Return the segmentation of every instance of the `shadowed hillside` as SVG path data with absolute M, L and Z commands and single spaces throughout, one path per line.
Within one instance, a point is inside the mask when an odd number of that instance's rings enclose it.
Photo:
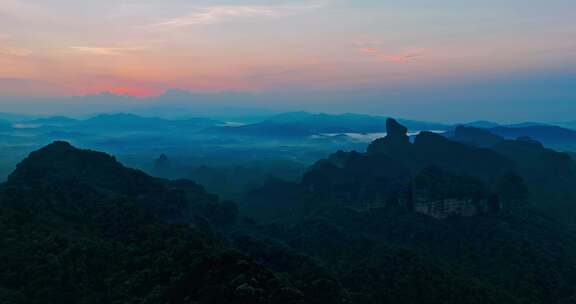
M 565 159 L 564 154 L 545 149 L 541 144 L 526 138 L 510 141 L 483 130 L 459 129 L 457 138 L 461 143 L 424 131 L 410 143 L 405 127 L 393 120 L 387 120 L 388 136 L 373 142 L 366 153 L 340 151 L 310 167 L 299 183 L 271 181 L 265 186 L 250 193 L 242 204 L 243 210 L 259 218 L 263 223 L 251 228 L 251 232 L 281 240 L 296 250 L 302 251 L 328 263 L 352 294 L 359 292 L 354 299 L 362 303 L 375 303 L 376 299 L 402 303 L 418 303 L 451 302 L 448 292 L 459 293 L 450 288 L 442 291 L 442 284 L 455 275 L 457 281 L 490 289 L 489 294 L 495 297 L 509 297 L 482 301 L 503 301 L 507 303 L 547 303 L 561 301 L 573 294 L 576 276 L 576 236 L 571 229 L 558 223 L 563 217 L 551 211 L 560 206 L 560 202 L 544 198 L 556 189 L 566 194 L 574 192 L 560 187 L 560 180 L 575 186 L 572 170 L 574 163 Z M 439 277 L 424 279 L 429 265 L 440 268 L 429 271 L 450 276 L 403 295 L 408 287 L 395 280 L 400 277 L 417 286 L 419 280 L 433 280 Z M 557 180 L 548 184 L 539 184 L 534 179 L 539 177 Z M 417 270 L 407 266 L 417 261 L 428 265 Z M 467 303 L 480 300 L 463 296 Z M 380 279 L 383 274 L 391 275 L 390 280 Z M 542 209 L 557 219 L 543 215 Z M 573 212 L 574 207 L 566 208 L 564 212 Z M 453 288 L 463 290 L 457 283 Z
M 219 202 L 216 197 L 205 192 L 201 187 L 190 181 L 170 181 L 153 178 L 137 170 L 127 168 L 105 153 L 77 149 L 66 142 L 56 142 L 33 153 L 21 163 L 0 190 L 0 226 L 3 232 L 0 249 L 0 302 L 7 303 L 315 303 L 306 300 L 307 296 L 266 267 L 227 245 L 214 229 L 230 226 L 236 219 L 234 203 Z
M 576 185 L 575 164 L 570 155 L 547 149 L 542 144 L 525 136 L 512 141 L 473 127 L 458 127 L 454 139 L 430 132 L 421 132 L 411 140 L 406 127 L 391 118 L 386 121 L 387 136 L 371 143 L 365 152 L 336 152 L 310 166 L 298 181 L 287 181 L 271 176 L 245 194 L 240 204 L 221 200 L 193 181 L 157 178 L 124 165 L 109 154 L 77 148 L 60 140 L 33 152 L 21 162 L 0 187 L 0 227 L 5 232 L 0 241 L 0 299 L 2 303 L 223 303 L 373 304 L 382 303 L 563 303 L 576 295 L 576 235 L 566 224 L 575 211 L 570 202 Z M 214 188 L 224 181 L 245 186 L 253 171 L 239 168 L 228 174 L 207 167 L 191 174 L 211 182 Z M 154 170 L 162 175 L 174 175 L 180 164 L 163 154 L 154 162 Z

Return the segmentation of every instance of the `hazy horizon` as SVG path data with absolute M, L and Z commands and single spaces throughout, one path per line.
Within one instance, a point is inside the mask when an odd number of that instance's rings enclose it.
M 488 120 L 504 122 L 571 120 L 576 110 L 576 29 L 573 16 L 576 6 L 574 2 L 555 0 L 544 2 L 511 0 L 502 2 L 493 0 L 464 4 L 455 0 L 384 3 L 375 1 L 322 0 L 267 1 L 259 0 L 226 1 L 222 0 L 196 1 L 170 0 L 161 2 L 122 0 L 87 1 L 53 0 L 0 0 L 0 106 L 2 111 L 44 114 L 71 114 L 126 111 L 142 107 L 142 103 L 154 103 L 165 112 L 195 111 L 199 108 L 258 108 L 279 112 L 299 110 L 338 113 L 347 112 L 376 114 L 445 122 Z M 173 88 L 192 92 L 190 98 L 156 97 Z M 103 93 L 127 95 L 135 98 L 84 98 L 76 97 Z
M 289 112 L 304 112 L 334 114 L 343 114 L 348 113 L 402 118 L 447 123 L 462 123 L 476 121 L 491 121 L 499 123 L 519 123 L 528 121 L 554 123 L 575 121 L 576 105 L 572 100 L 541 102 L 539 98 L 533 98 L 522 100 L 507 100 L 505 96 L 484 99 L 482 94 L 473 96 L 474 102 L 466 102 L 455 97 L 443 99 L 435 94 L 426 99 L 413 99 L 409 102 L 400 97 L 392 98 L 388 96 L 400 95 L 398 92 L 353 91 L 337 92 L 296 92 L 292 94 L 236 92 L 191 92 L 178 89 L 173 89 L 156 96 L 138 97 L 107 92 L 82 96 L 38 97 L 0 97 L 1 112 L 41 116 L 60 116 L 83 117 L 104 113 L 130 113 L 139 115 L 169 118 L 181 118 L 197 116 L 208 117 L 235 116 L 257 117 Z M 406 92 L 407 96 L 415 93 Z

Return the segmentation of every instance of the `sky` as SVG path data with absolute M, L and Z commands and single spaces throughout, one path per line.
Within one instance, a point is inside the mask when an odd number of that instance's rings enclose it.
M 93 0 L 0 0 L 0 105 L 8 110 L 31 111 L 50 111 L 57 97 L 97 94 L 108 92 L 159 101 L 166 90 L 179 89 L 198 94 L 222 94 L 212 101 L 223 104 L 243 102 L 247 105 L 279 109 L 362 112 L 386 114 L 391 112 L 410 117 L 443 120 L 456 120 L 476 114 L 478 119 L 541 120 L 569 119 L 570 111 L 576 112 L 576 0 L 494 0 L 472 1 L 450 0 L 415 0 L 393 1 L 371 0 Z M 239 92 L 254 97 L 245 99 L 225 99 L 229 92 Z

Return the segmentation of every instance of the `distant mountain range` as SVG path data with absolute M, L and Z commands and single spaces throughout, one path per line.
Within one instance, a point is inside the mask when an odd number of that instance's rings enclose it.
M 317 114 L 305 112 L 290 112 L 273 116 L 261 122 L 235 127 L 225 127 L 215 128 L 211 130 L 213 132 L 227 134 L 235 134 L 249 136 L 288 137 L 295 137 L 317 135 L 334 135 L 350 133 L 362 134 L 379 133 L 386 133 L 386 117 L 347 113 L 335 115 L 320 113 Z M 421 121 L 405 120 L 400 120 L 411 130 L 417 131 L 424 130 L 448 130 L 452 126 L 445 124 Z
M 238 123 L 203 117 L 180 119 L 167 119 L 153 116 L 147 117 L 126 113 L 102 114 L 86 119 L 76 119 L 63 116 L 43 117 L 36 117 L 14 114 L 0 113 L 0 131 L 7 135 L 14 135 L 10 132 L 17 131 L 38 136 L 47 135 L 51 140 L 58 139 L 58 134 L 73 134 L 77 138 L 87 134 L 114 134 L 111 132 L 142 132 L 146 133 L 171 132 L 194 132 L 211 136 L 237 136 L 278 139 L 297 139 L 319 136 L 325 140 L 369 141 L 386 134 L 386 117 L 380 116 L 348 113 L 342 114 L 308 113 L 310 112 L 290 112 L 264 117 L 260 121 L 249 123 Z M 564 150 L 576 150 L 576 131 L 566 127 L 572 125 L 576 126 L 576 122 L 555 125 L 533 122 L 503 125 L 488 121 L 475 121 L 463 125 L 469 127 L 485 129 L 496 135 L 509 139 L 527 136 L 539 141 L 552 148 Z M 454 130 L 458 125 L 402 119 L 397 120 L 402 124 L 414 135 L 421 131 L 436 131 L 448 137 L 454 136 Z M 67 136 L 62 139 L 73 139 Z
M 348 113 L 335 115 L 320 113 L 316 114 L 305 112 L 290 112 L 288 113 L 280 114 L 267 119 L 264 123 L 293 123 L 302 125 L 312 130 L 316 133 L 373 133 L 386 131 L 386 121 L 389 117 Z M 438 123 L 430 122 L 399 119 L 400 122 L 407 126 L 409 130 L 447 130 L 451 125 Z
M 534 139 L 542 142 L 550 146 L 554 146 L 566 144 L 571 144 L 576 146 L 576 131 L 556 126 L 546 125 L 531 125 L 527 126 L 503 126 L 489 129 L 490 132 L 508 138 L 516 138 L 524 136 L 528 136 Z
M 576 130 L 565 128 L 560 126 L 533 122 L 528 122 L 516 124 L 503 125 L 482 121 L 480 122 L 475 122 L 458 126 L 444 134 L 447 137 L 454 137 L 458 135 L 456 131 L 458 128 L 461 132 L 472 132 L 479 136 L 499 136 L 505 139 L 516 139 L 522 137 L 529 137 L 542 143 L 551 148 L 562 150 L 576 150 Z M 488 130 L 490 135 L 484 134 L 474 130 Z
M 213 132 L 231 135 L 277 137 L 298 137 L 315 135 L 362 134 L 385 134 L 387 117 L 355 114 L 350 113 L 337 115 L 323 114 L 314 114 L 306 112 L 290 112 L 271 117 L 261 122 L 247 125 L 232 127 L 219 127 L 209 130 Z M 558 126 L 533 122 L 505 125 L 487 121 L 479 121 L 465 124 L 465 126 L 486 129 L 493 134 L 509 139 L 514 139 L 527 136 L 539 141 L 550 147 L 565 150 L 576 149 L 576 131 Z M 416 133 L 420 131 L 439 131 L 449 137 L 454 135 L 454 129 L 459 125 L 453 125 L 430 122 L 399 119 L 398 121 L 407 127 L 409 131 Z
M 121 113 L 115 114 L 100 114 L 87 119 L 75 119 L 63 116 L 58 116 L 38 118 L 29 120 L 10 122 L 15 129 L 36 129 L 40 131 L 57 132 L 89 132 L 89 133 L 106 131 L 107 132 L 116 130 L 127 131 L 150 131 L 148 132 L 162 131 L 168 129 L 199 129 L 213 126 L 224 125 L 225 123 L 220 121 L 208 118 L 192 118 L 177 120 L 173 120 L 156 117 L 145 117 L 132 114 Z M 0 128 L 3 125 L 0 120 Z
M 32 125 L 37 125 L 41 126 L 45 125 L 50 126 L 66 126 L 75 124 L 79 123 L 79 120 L 63 116 L 53 116 L 51 117 L 39 118 L 27 121 L 27 123 L 31 124 Z
M 559 123 L 554 124 L 556 125 L 571 129 L 576 130 L 576 120 L 574 121 L 565 122 Z

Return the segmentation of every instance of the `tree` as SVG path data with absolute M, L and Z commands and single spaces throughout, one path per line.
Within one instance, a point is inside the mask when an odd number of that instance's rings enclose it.
M 529 195 L 529 191 L 522 177 L 516 174 L 511 172 L 502 176 L 498 182 L 497 187 L 497 193 L 502 205 L 502 209 L 508 210 L 524 206 L 528 204 Z

